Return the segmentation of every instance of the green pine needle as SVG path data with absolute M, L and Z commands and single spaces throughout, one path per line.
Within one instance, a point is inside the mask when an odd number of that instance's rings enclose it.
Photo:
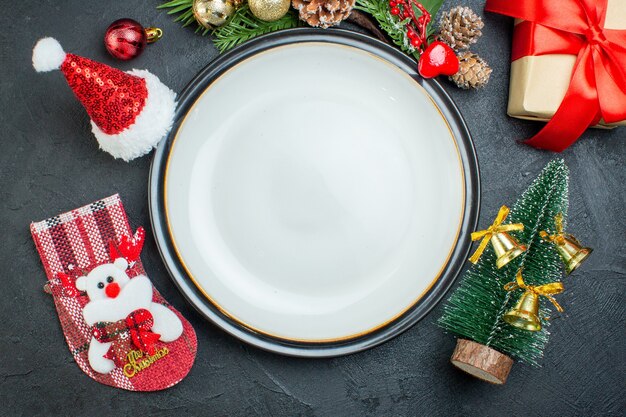
M 195 23 L 196 24 L 195 33 L 200 33 L 204 36 L 210 31 L 197 22 L 193 14 L 192 5 L 193 7 L 193 0 L 172 0 L 157 6 L 157 9 L 168 9 L 166 14 L 171 15 L 181 13 L 173 20 L 176 22 L 181 22 L 183 27 L 187 27 Z
M 543 329 L 538 332 L 527 331 L 515 328 L 502 320 L 502 315 L 512 307 L 522 294 L 523 290 L 508 292 L 503 289 L 503 285 L 514 280 L 518 270 L 522 268 L 524 281 L 530 285 L 539 285 L 560 280 L 563 275 L 563 263 L 553 245 L 544 242 L 538 234 L 542 230 L 555 233 L 554 218 L 560 212 L 566 219 L 568 203 L 568 179 L 569 171 L 563 160 L 554 160 L 545 167 L 539 176 L 522 195 L 513 207 L 505 223 L 524 223 L 524 231 L 511 233 L 521 242 L 527 245 L 528 250 L 501 269 L 496 269 L 494 249 L 489 245 L 476 265 L 472 266 L 465 274 L 460 285 L 449 298 L 444 308 L 444 313 L 438 322 L 440 326 L 459 337 L 470 339 L 518 359 L 523 362 L 536 366 L 543 355 L 543 350 L 547 343 L 549 334 L 545 327 L 549 324 L 546 320 L 542 320 Z M 552 306 L 544 297 L 540 297 L 541 310 L 540 315 L 544 317 L 551 315 Z
M 275 31 L 299 26 L 299 20 L 297 14 L 292 10 L 279 20 L 272 22 L 261 21 L 252 14 L 247 4 L 239 8 L 226 24 L 213 30 L 212 32 L 197 23 L 192 11 L 193 0 L 173 0 L 157 6 L 158 9 L 167 9 L 167 14 L 178 14 L 174 20 L 176 22 L 181 22 L 183 27 L 185 27 L 196 24 L 195 32 L 200 33 L 204 36 L 210 32 L 214 35 L 214 43 L 221 53 L 228 50 L 246 41 L 258 36 Z
M 173 14 L 178 13 L 185 10 L 190 11 L 192 10 L 193 0 L 173 0 L 157 6 L 157 9 L 169 9 L 167 14 Z
M 406 26 L 407 20 L 400 21 L 396 16 L 391 15 L 388 0 L 356 0 L 355 9 L 360 10 L 371 15 L 378 23 L 381 29 L 387 33 L 392 40 L 401 50 L 419 60 L 420 52 L 410 44 L 410 40 L 406 34 Z M 443 3 L 443 0 L 424 0 L 420 2 L 431 15 L 432 19 L 428 27 L 427 34 L 430 38 L 435 32 L 433 22 L 438 11 Z M 417 16 L 421 15 L 418 9 L 414 9 Z
M 255 17 L 250 10 L 247 4 L 237 10 L 231 19 L 225 25 L 218 28 L 213 31 L 214 38 L 213 42 L 220 52 L 226 51 L 255 37 L 272 32 L 299 26 L 299 20 L 295 11 L 291 10 L 284 16 L 276 21 L 270 22 L 262 21 Z
M 249 7 L 245 5 L 236 11 L 232 18 L 224 25 L 212 31 L 215 46 L 222 52 L 253 38 L 270 32 L 301 26 L 297 13 L 292 9 L 282 18 L 273 22 L 265 22 L 258 19 L 250 12 Z M 402 50 L 417 59 L 419 58 L 419 51 L 412 47 L 409 40 L 406 36 L 404 25 L 407 21 L 400 21 L 389 13 L 390 8 L 387 0 L 356 0 L 355 9 L 361 10 L 372 15 L 378 22 L 380 26 Z M 158 9 L 167 9 L 167 14 L 177 15 L 174 21 L 179 22 L 185 27 L 196 24 L 195 32 L 204 35 L 211 32 L 196 22 L 192 9 L 193 0 L 172 0 L 157 6 Z M 421 2 L 434 18 L 444 0 L 422 0 Z M 435 32 L 432 24 L 428 28 L 429 38 Z

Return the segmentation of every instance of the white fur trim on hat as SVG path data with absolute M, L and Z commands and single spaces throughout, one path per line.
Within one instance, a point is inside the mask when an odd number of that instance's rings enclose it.
M 151 151 L 170 130 L 173 122 L 176 105 L 176 94 L 161 82 L 156 76 L 145 70 L 133 70 L 128 73 L 145 79 L 148 94 L 145 105 L 133 124 L 118 134 L 111 135 L 105 133 L 91 120 L 92 130 L 99 143 L 101 149 L 111 154 L 116 158 L 120 158 L 127 162 Z
M 38 72 L 46 72 L 59 69 L 65 59 L 66 55 L 59 42 L 55 39 L 50 37 L 46 37 L 39 40 L 33 49 L 32 61 L 34 69 Z

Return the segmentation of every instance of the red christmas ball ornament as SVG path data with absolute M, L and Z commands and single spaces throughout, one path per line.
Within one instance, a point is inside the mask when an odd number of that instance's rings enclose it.
M 104 39 L 104 43 L 107 50 L 113 57 L 122 60 L 130 60 L 140 55 L 143 51 L 147 43 L 151 43 L 156 41 L 162 37 L 162 29 L 150 27 L 145 28 L 135 20 L 127 18 L 123 18 L 115 21 L 109 25 L 105 33 Z
M 428 46 L 421 55 L 418 66 L 418 70 L 421 76 L 425 78 L 432 78 L 441 75 L 451 76 L 457 73 L 459 69 L 459 62 L 458 58 L 452 49 L 446 44 L 440 41 L 435 41 Z

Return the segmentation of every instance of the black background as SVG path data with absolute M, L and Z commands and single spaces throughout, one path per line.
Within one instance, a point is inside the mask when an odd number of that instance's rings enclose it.
M 624 128 L 608 131 L 592 129 L 562 155 L 571 170 L 569 230 L 595 250 L 591 258 L 566 281 L 567 292 L 559 297 L 567 312 L 551 326 L 552 337 L 539 370 L 516 363 L 505 387 L 490 386 L 458 371 L 447 362 L 456 341 L 433 324 L 441 312 L 441 304 L 418 325 L 384 345 L 362 353 L 336 359 L 310 360 L 282 357 L 246 346 L 204 321 L 183 299 L 171 282 L 160 259 L 150 231 L 147 200 L 147 182 L 151 155 L 126 164 L 97 149 L 85 112 L 74 97 L 60 73 L 36 74 L 31 65 L 31 49 L 38 38 L 52 35 L 68 50 L 124 69 L 147 68 L 178 93 L 195 74 L 218 54 L 209 40 L 179 26 L 151 1 L 119 2 L 97 1 L 3 1 L 0 22 L 1 67 L 0 128 L 0 267 L 2 288 L 0 292 L 0 415 L 162 415 L 187 414 L 247 416 L 256 415 L 392 416 L 415 415 L 442 416 L 561 416 L 624 415 L 625 411 L 624 278 L 626 273 L 625 158 L 626 143 Z M 42 292 L 45 276 L 28 229 L 29 223 L 72 209 L 119 191 L 133 226 L 144 225 L 149 231 L 143 257 L 148 273 L 163 295 L 191 321 L 199 335 L 198 356 L 189 376 L 178 385 L 161 393 L 132 393 L 100 385 L 80 372 L 66 346 L 51 298 Z M 534 133 L 540 125 L 506 117 L 511 35 L 511 19 L 486 14 L 484 36 L 474 48 L 494 69 L 491 81 L 482 91 L 462 91 L 444 83 L 466 119 L 475 141 L 482 174 L 482 226 L 491 220 L 501 204 L 511 204 L 555 154 L 536 150 L 515 142 Z M 109 23 L 124 16 L 164 29 L 164 38 L 131 63 L 116 62 L 105 52 L 101 38 Z M 465 1 L 482 15 L 483 1 Z M 306 79 L 293 88 L 307 88 Z M 459 3 L 446 1 L 445 8 Z

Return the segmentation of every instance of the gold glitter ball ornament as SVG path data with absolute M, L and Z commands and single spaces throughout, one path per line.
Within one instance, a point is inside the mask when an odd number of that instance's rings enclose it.
M 223 25 L 234 13 L 236 9 L 236 2 L 232 0 L 194 0 L 192 7 L 193 14 L 198 23 L 210 30 Z
M 289 10 L 291 2 L 290 0 L 248 0 L 249 7 L 254 16 L 261 20 L 269 22 L 275 21 L 283 17 Z

